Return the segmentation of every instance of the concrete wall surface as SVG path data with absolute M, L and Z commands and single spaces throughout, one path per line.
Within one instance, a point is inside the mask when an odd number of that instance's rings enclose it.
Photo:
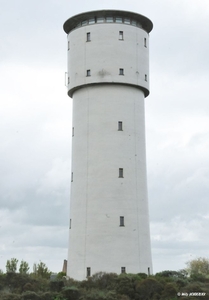
M 71 223 L 68 268 L 70 276 L 83 280 L 86 276 L 86 268 L 91 267 L 91 273 L 102 271 L 120 273 L 122 267 L 126 267 L 126 271 L 130 273 L 148 272 L 148 268 L 152 271 L 147 193 L 145 145 L 144 110 L 144 93 L 136 88 L 117 85 L 103 85 L 78 89 L 74 94 L 73 105 L 73 121 L 74 133 L 72 147 L 72 163 L 73 181 L 71 187 L 71 200 L 70 213 Z M 118 132 L 118 121 L 122 122 L 123 130 Z M 119 178 L 119 168 L 123 169 L 124 178 Z M 120 226 L 120 216 L 124 216 L 124 226 Z
M 75 28 L 68 35 L 68 73 L 69 79 L 68 94 L 73 97 L 72 173 L 70 213 L 69 245 L 67 275 L 80 281 L 97 272 L 111 272 L 120 273 L 123 267 L 127 273 L 152 273 L 152 265 L 150 237 L 147 186 L 145 136 L 144 99 L 149 93 L 149 34 L 142 28 L 126 24 L 109 23 L 96 24 Z M 75 22 L 69 19 L 69 24 Z M 123 68 L 123 75 L 119 70 Z
M 68 56 L 69 95 L 72 95 L 75 89 L 87 84 L 104 83 L 119 83 L 135 85 L 145 89 L 147 96 L 149 92 L 149 58 L 148 53 L 149 43 L 148 45 L 149 38 L 147 32 L 140 28 L 124 24 L 95 24 L 78 28 L 70 33 L 68 36 L 69 45 Z M 124 69 L 124 76 L 119 75 L 119 69 Z M 123 31 L 123 39 L 120 39 L 119 31 Z M 87 41 L 87 33 L 90 33 L 90 41 Z M 87 70 L 90 70 L 91 76 L 87 76 Z M 144 45 L 144 39 L 146 39 L 146 48 Z

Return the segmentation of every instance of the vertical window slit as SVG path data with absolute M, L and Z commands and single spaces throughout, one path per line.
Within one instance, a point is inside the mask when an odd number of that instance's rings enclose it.
M 124 216 L 120 216 L 120 226 L 125 226 L 124 221 Z
M 86 41 L 89 42 L 91 41 L 91 35 L 89 31 L 86 35 Z
M 119 75 L 124 75 L 124 70 L 125 69 L 121 68 L 119 70 Z
M 119 31 L 119 40 L 123 40 L 124 39 L 123 32 L 124 31 Z
M 118 121 L 118 131 L 122 131 L 123 129 L 123 125 L 122 121 Z
M 123 172 L 123 168 L 119 168 L 119 178 L 123 178 L 124 177 L 123 174 L 124 176 Z
M 90 277 L 91 275 L 91 268 L 89 267 L 87 267 L 87 277 Z

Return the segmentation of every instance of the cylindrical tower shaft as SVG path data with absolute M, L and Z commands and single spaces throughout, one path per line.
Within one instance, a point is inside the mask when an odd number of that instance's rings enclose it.
M 150 239 L 146 173 L 145 129 L 144 114 L 144 97 L 149 94 L 149 51 L 148 35 L 152 28 L 152 22 L 143 16 L 133 13 L 121 11 L 107 10 L 84 13 L 73 17 L 66 21 L 64 28 L 68 35 L 68 94 L 73 97 L 72 172 L 70 215 L 70 232 L 67 275 L 76 279 L 81 280 L 97 272 L 105 272 L 152 273 L 152 265 Z

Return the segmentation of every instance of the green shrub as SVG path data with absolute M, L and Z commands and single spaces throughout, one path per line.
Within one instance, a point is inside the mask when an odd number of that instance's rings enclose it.
M 46 292 L 42 294 L 41 295 L 41 299 L 44 300 L 66 300 L 62 297 L 58 297 L 58 295 L 59 294 L 50 292 Z
M 23 290 L 24 292 L 27 291 L 35 291 L 35 286 L 33 284 L 28 282 L 29 283 L 27 283 L 23 286 Z
M 142 279 L 146 279 L 148 275 L 145 273 L 138 273 L 137 276 L 138 276 Z
M 118 300 L 117 296 L 116 295 L 115 291 L 107 291 L 96 289 L 92 289 L 82 294 L 84 295 L 80 297 L 79 300 Z
M 161 296 L 161 299 L 168 300 L 172 299 L 172 298 L 176 297 L 178 291 L 176 286 L 175 283 L 167 283 L 164 287 L 164 289 Z
M 61 280 L 63 277 L 64 276 L 66 276 L 66 273 L 64 272 L 59 272 L 57 275 L 57 279 Z
M 8 293 L 4 294 L 0 294 L 0 299 L 3 300 L 21 300 L 21 299 L 20 295 L 11 293 Z
M 115 288 L 116 284 L 116 280 L 118 277 L 118 275 L 114 273 L 110 273 L 100 272 L 99 273 L 95 273 L 92 277 L 89 278 L 87 282 L 86 282 L 88 287 L 105 290 L 111 290 Z
M 154 295 L 159 294 L 160 296 L 163 290 L 163 285 L 155 279 L 153 278 L 148 278 L 138 283 L 136 287 L 136 291 L 138 294 L 138 300 L 153 299 L 154 297 Z
M 64 286 L 64 282 L 61 280 L 57 280 L 55 281 L 51 281 L 49 285 L 50 291 L 59 292 L 61 291 Z
M 29 291 L 25 292 L 22 294 L 21 300 L 41 300 L 41 298 L 37 293 Z
M 124 295 L 128 296 L 130 299 L 134 299 L 135 297 L 136 290 L 135 288 L 138 281 L 139 283 L 140 278 L 138 275 L 130 274 L 122 274 L 120 275 L 119 275 L 116 281 L 116 290 L 117 294 Z
M 71 300 L 78 300 L 80 296 L 80 292 L 78 288 L 79 287 L 73 286 L 69 286 L 71 287 L 65 287 L 63 288 L 61 294 L 62 292 L 62 296 L 70 299 Z

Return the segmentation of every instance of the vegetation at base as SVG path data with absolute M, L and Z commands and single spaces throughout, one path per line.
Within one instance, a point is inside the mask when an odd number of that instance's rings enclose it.
M 77 281 L 71 278 L 66 277 L 66 274 L 62 272 L 58 273 L 56 277 L 50 277 L 51 273 L 44 263 L 34 264 L 33 272 L 29 274 L 29 267 L 27 262 L 21 261 L 18 269 L 17 265 L 19 260 L 12 258 L 6 265 L 6 273 L 0 272 L 0 299 L 5 300 L 95 300 L 171 300 L 209 299 L 209 275 L 208 260 L 200 258 L 191 261 L 187 263 L 187 269 L 176 271 L 168 270 L 160 272 L 154 275 L 148 276 L 144 273 L 132 274 L 118 274 L 101 272 L 96 274 L 83 281 Z M 200 297 L 189 296 L 190 292 L 199 292 L 206 293 L 205 297 L 199 296 Z M 179 297 L 176 293 L 187 293 L 187 295 Z

